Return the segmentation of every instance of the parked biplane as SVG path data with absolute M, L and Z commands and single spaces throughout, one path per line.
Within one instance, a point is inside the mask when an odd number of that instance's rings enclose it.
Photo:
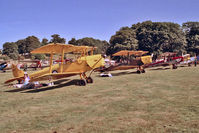
M 165 52 L 167 53 L 163 53 L 163 54 L 159 56 L 161 57 L 157 59 L 153 62 L 145 66 L 146 67 L 152 67 L 163 66 L 167 66 L 172 65 L 173 70 L 174 69 L 177 69 L 177 64 L 178 64 L 183 61 L 184 61 L 184 57 L 182 56 L 175 56 L 178 54 L 171 52 Z
M 5 72 L 7 71 L 5 70 L 10 70 L 11 68 L 11 64 L 8 62 L 2 62 L 0 65 L 0 71 Z
M 179 63 L 181 64 L 179 65 L 184 65 L 182 66 L 186 65 L 191 66 L 193 63 L 195 67 L 196 65 L 197 67 L 197 64 L 199 60 L 199 56 L 195 56 L 197 55 L 191 57 L 190 54 L 185 54 L 184 56 L 183 54 L 184 61 Z
M 7 62 L 4 62 L 0 64 L 0 69 L 2 72 L 6 72 L 6 70 L 5 70 L 7 66 Z
M 93 79 L 90 77 L 94 69 L 104 66 L 104 58 L 100 55 L 102 54 L 93 55 L 93 50 L 96 48 L 85 46 L 76 46 L 68 44 L 51 43 L 51 44 L 46 45 L 32 51 L 31 53 L 50 54 L 50 67 L 45 68 L 42 70 L 40 70 L 31 74 L 29 74 L 30 80 L 30 82 L 36 81 L 49 80 L 54 80 L 68 77 L 76 75 L 80 75 L 80 79 L 78 83 L 81 87 L 82 86 L 86 85 L 86 83 L 93 83 Z M 15 78 L 7 80 L 5 83 L 9 83 L 14 81 L 16 80 L 20 81 L 23 80 L 24 73 L 23 71 L 18 69 L 14 64 L 13 67 L 13 75 Z M 79 53 L 81 54 L 76 60 L 72 61 L 68 61 L 64 63 L 64 54 L 66 53 Z M 61 54 L 62 59 L 61 63 L 53 65 L 53 55 L 55 54 Z M 88 76 L 87 77 L 86 72 L 90 72 Z
M 137 68 L 137 73 L 145 73 L 144 66 L 152 62 L 152 57 L 148 55 L 144 56 L 143 55 L 149 52 L 147 51 L 133 51 L 123 50 L 111 55 L 114 57 L 118 57 L 115 62 L 114 64 L 112 60 L 108 61 L 110 62 L 107 61 L 104 67 L 97 70 L 97 71 L 104 72 L 119 70 L 124 70 Z
M 19 60 L 18 62 L 20 66 L 21 69 L 24 69 L 25 72 L 28 68 L 32 68 L 33 70 L 37 70 L 37 68 L 43 69 L 41 68 L 45 67 L 42 65 L 42 61 L 40 60 Z

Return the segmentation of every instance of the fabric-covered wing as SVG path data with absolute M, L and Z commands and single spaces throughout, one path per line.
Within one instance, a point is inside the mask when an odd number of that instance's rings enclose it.
M 133 51 L 126 50 L 122 50 L 118 52 L 112 55 L 115 56 L 131 56 L 132 55 L 137 56 L 141 56 L 149 52 L 147 51 L 135 51 L 131 50 Z
M 64 49 L 65 54 L 66 53 L 74 51 L 73 50 L 74 45 L 66 44 L 55 43 L 51 43 L 47 45 L 45 45 L 30 52 L 34 54 L 35 53 L 46 53 L 48 54 L 52 53 L 56 54 L 54 53 L 58 54 L 61 54 Z
M 68 53 L 72 52 L 77 53 L 83 53 L 84 51 L 88 51 L 86 52 L 96 49 L 96 47 L 82 46 L 76 46 L 69 44 L 54 43 L 50 43 L 50 44 L 45 45 L 30 52 L 33 54 L 40 53 L 52 54 L 50 53 L 58 54 L 62 54 L 63 50 L 65 52 L 63 53 Z
M 45 74 L 41 76 L 36 77 L 32 77 L 30 80 L 30 82 L 37 81 L 48 80 L 52 80 L 50 79 L 54 80 L 68 77 L 80 74 L 83 72 L 66 72 L 64 73 L 55 73 Z
M 22 77 L 16 77 L 8 80 L 3 83 L 7 84 L 10 83 L 16 80 L 24 80 L 24 79 L 23 75 Z

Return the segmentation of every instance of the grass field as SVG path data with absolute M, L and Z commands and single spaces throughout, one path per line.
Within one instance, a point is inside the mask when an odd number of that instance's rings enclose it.
M 157 133 L 166 132 L 191 132 L 195 133 L 199 132 L 199 67 L 181 67 L 176 70 L 168 69 L 146 69 L 147 73 L 139 75 L 135 73 L 135 70 L 121 71 L 117 71 L 113 72 L 113 77 L 109 78 L 99 78 L 97 73 L 93 74 L 94 83 L 83 87 L 74 85 L 76 80 L 80 77 L 73 77 L 73 80 L 61 80 L 56 82 L 56 86 L 44 88 L 24 90 L 9 87 L 3 85 L 3 82 L 10 77 L 12 77 L 11 72 L 4 73 L 0 73 L 1 77 L 0 102 L 0 132 L 3 133 L 21 133 L 25 132 L 32 133 L 61 133 L 76 132 L 80 133 L 99 132 L 97 133 L 112 132 L 126 133 L 136 132 L 134 133 L 147 132 Z

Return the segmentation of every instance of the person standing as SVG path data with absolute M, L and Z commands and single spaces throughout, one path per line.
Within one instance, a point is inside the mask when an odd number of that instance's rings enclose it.
M 195 53 L 195 57 L 194 62 L 195 68 L 197 65 L 197 57 Z

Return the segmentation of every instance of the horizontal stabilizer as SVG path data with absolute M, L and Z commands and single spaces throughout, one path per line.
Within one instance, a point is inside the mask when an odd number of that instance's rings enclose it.
M 22 76 L 20 77 L 16 77 L 8 80 L 3 83 L 7 84 L 10 83 L 16 80 L 24 80 L 24 77 Z

